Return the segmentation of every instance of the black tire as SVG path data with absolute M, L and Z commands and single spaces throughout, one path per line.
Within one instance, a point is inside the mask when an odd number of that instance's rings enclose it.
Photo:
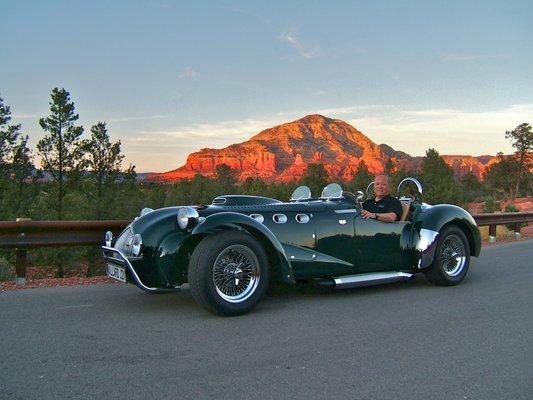
M 188 271 L 188 279 L 191 293 L 197 302 L 208 310 L 219 315 L 232 316 L 246 313 L 256 306 L 265 293 L 269 285 L 270 277 L 270 268 L 266 252 L 261 243 L 249 234 L 239 231 L 224 231 L 205 237 L 196 247 L 191 256 Z
M 455 226 L 449 226 L 440 232 L 432 265 L 424 271 L 426 277 L 432 284 L 443 286 L 451 286 L 459 284 L 466 277 L 470 263 L 470 249 L 468 241 L 462 230 Z

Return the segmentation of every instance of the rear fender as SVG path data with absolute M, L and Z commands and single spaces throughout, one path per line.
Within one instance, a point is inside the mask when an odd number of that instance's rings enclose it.
M 295 277 L 294 272 L 289 262 L 282 245 L 273 233 L 264 225 L 247 215 L 233 212 L 221 212 L 209 216 L 201 223 L 196 226 L 190 234 L 194 237 L 199 236 L 203 237 L 210 234 L 229 229 L 245 230 L 259 240 L 264 246 L 267 251 L 268 256 L 273 268 L 279 267 L 278 273 L 280 280 L 285 283 L 291 284 L 295 283 Z

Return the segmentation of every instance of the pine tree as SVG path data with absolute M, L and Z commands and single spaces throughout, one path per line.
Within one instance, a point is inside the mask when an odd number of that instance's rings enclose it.
M 516 197 L 516 182 L 514 178 L 518 175 L 521 168 L 518 161 L 513 157 L 504 156 L 500 151 L 498 154 L 498 162 L 493 164 L 485 171 L 484 182 L 487 188 L 505 198 L 511 198 Z
M 116 203 L 120 183 L 125 179 L 121 170 L 121 166 L 124 156 L 121 152 L 121 142 L 118 141 L 111 144 L 105 122 L 99 122 L 91 127 L 91 138 L 81 141 L 81 148 L 86 157 L 85 164 L 88 170 L 88 182 L 89 186 L 85 192 L 93 201 L 93 205 L 90 219 L 112 218 L 116 216 L 109 214 L 119 206 Z
M 385 164 L 384 167 L 383 173 L 389 176 L 392 176 L 395 171 L 395 167 L 393 161 L 392 163 L 392 159 L 389 158 Z
M 235 186 L 237 182 L 237 171 L 232 168 L 226 164 L 220 164 L 215 167 L 216 179 L 216 184 L 220 189 L 222 194 L 230 194 L 235 192 Z
M 460 204 L 462 195 L 458 186 L 454 180 L 453 170 L 450 168 L 435 149 L 428 149 L 422 164 L 422 171 L 421 175 L 425 190 L 424 196 L 424 200 L 434 204 L 443 203 Z
M 357 168 L 351 180 L 348 184 L 348 188 L 353 192 L 360 191 L 364 192 L 368 185 L 373 181 L 374 177 L 368 170 L 365 162 L 362 159 L 359 163 Z M 369 193 L 369 197 L 373 197 L 372 193 Z
M 14 124 L 9 124 L 11 120 L 11 112 L 10 107 L 4 104 L 2 97 L 0 97 L 0 174 L 7 176 L 9 173 L 9 167 L 13 160 L 13 153 L 16 143 L 19 139 L 21 126 L 20 124 L 12 125 Z
M 11 120 L 11 111 L 9 106 L 5 105 L 2 98 L 0 96 L 0 219 L 11 219 L 21 216 L 26 216 L 30 204 L 32 199 L 28 190 L 28 181 L 33 172 L 33 168 L 31 152 L 27 144 L 29 138 L 21 133 L 21 124 L 9 124 Z
M 308 186 L 311 190 L 312 196 L 317 197 L 322 193 L 323 188 L 328 184 L 329 176 L 323 164 L 319 163 L 311 163 L 307 165 L 307 171 L 302 178 L 300 184 Z
M 527 123 L 522 123 L 513 130 L 505 132 L 505 137 L 513 140 L 512 146 L 516 149 L 515 156 L 518 168 L 516 174 L 512 176 L 512 181 L 514 181 L 514 187 L 511 193 L 511 198 L 514 198 L 518 196 L 520 190 L 520 186 L 523 181 L 527 182 L 531 181 L 531 174 L 530 170 L 533 166 L 533 134 L 532 127 Z
M 38 142 L 37 149 L 42 158 L 41 163 L 43 169 L 50 174 L 55 185 L 57 198 L 53 206 L 56 213 L 55 217 L 61 221 L 64 217 L 64 202 L 68 187 L 67 180 L 72 179 L 78 174 L 83 166 L 83 153 L 80 143 L 80 137 L 83 132 L 83 127 L 75 124 L 79 117 L 75 112 L 74 103 L 70 101 L 70 94 L 64 89 L 53 88 L 51 95 L 50 113 L 48 117 L 39 119 L 39 123 L 43 130 L 49 134 Z
M 69 192 L 80 177 L 83 166 L 83 153 L 80 143 L 80 137 L 83 132 L 83 127 L 75 124 L 79 117 L 75 112 L 74 104 L 70 99 L 69 93 L 64 89 L 54 88 L 51 93 L 50 110 L 50 116 L 39 119 L 39 124 L 47 134 L 37 143 L 37 150 L 41 157 L 41 167 L 51 176 L 53 193 L 47 206 L 53 211 L 52 218 L 63 220 L 66 213 L 65 201 L 70 193 Z M 64 252 L 57 251 L 56 255 L 57 269 L 57 277 L 63 277 Z

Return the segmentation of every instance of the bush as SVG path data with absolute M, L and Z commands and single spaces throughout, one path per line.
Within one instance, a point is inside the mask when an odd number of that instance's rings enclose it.
M 0 281 L 14 280 L 15 277 L 14 268 L 5 258 L 1 257 L 0 258 Z
M 496 201 L 493 199 L 489 199 L 485 201 L 483 208 L 483 212 L 486 213 L 493 213 L 501 210 L 500 203 Z
M 518 208 L 515 206 L 511 204 L 505 207 L 505 212 L 519 212 Z
M 519 209 L 514 205 L 510 204 L 505 207 L 505 212 L 519 212 Z M 514 231 L 514 224 L 507 224 L 506 226 L 508 230 Z M 520 227 L 524 227 L 528 225 L 528 223 L 527 222 L 523 222 Z

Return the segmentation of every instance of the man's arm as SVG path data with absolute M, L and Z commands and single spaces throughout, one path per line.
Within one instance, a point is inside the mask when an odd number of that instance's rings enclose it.
M 377 213 L 377 220 L 383 222 L 394 222 L 397 220 L 397 216 L 395 212 L 390 212 L 386 213 Z
M 382 222 L 392 222 L 399 221 L 403 212 L 401 204 L 399 200 L 395 198 L 391 198 L 393 199 L 387 204 L 387 212 L 377 213 L 373 212 L 363 209 L 360 215 L 365 219 L 375 219 Z M 363 204 L 363 208 L 365 208 L 365 201 Z
M 392 222 L 396 221 L 397 217 L 396 213 L 394 212 L 382 213 L 376 213 L 365 210 L 364 209 L 361 213 L 361 214 L 364 219 L 375 219 L 382 222 Z

